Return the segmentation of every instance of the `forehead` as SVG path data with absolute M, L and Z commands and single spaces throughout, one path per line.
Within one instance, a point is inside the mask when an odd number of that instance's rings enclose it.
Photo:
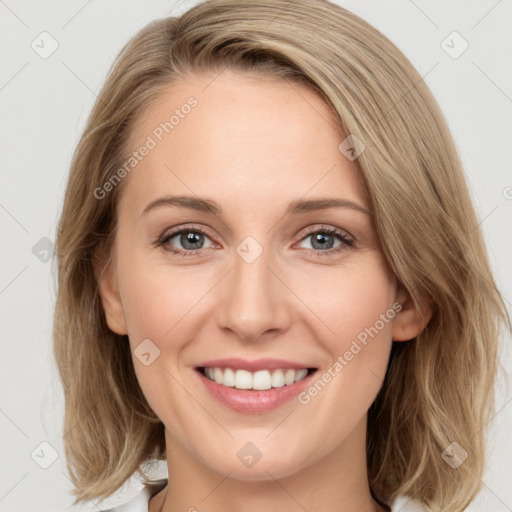
M 364 191 L 354 164 L 345 158 L 338 148 L 345 136 L 336 121 L 334 113 L 315 92 L 302 85 L 271 76 L 224 71 L 220 74 L 202 74 L 188 75 L 168 86 L 134 123 L 130 146 L 131 151 L 137 151 L 145 146 L 149 148 L 128 175 L 125 194 L 132 204 L 153 199 L 157 194 L 180 193 L 214 196 L 220 201 L 234 195 L 245 198 L 248 208 L 252 197 L 261 209 L 261 201 L 276 203 L 287 202 L 308 195 L 326 194 L 356 201 L 366 206 Z

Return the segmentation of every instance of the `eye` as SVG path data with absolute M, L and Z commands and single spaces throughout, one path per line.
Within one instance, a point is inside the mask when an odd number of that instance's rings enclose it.
M 323 226 L 314 231 L 310 231 L 306 236 L 302 238 L 301 242 L 310 240 L 310 248 L 306 247 L 307 251 L 316 255 L 330 255 L 345 250 L 349 247 L 354 246 L 354 242 L 347 233 L 335 228 L 327 226 Z M 338 242 L 337 246 L 334 245 Z
M 211 245 L 205 247 L 205 238 L 210 240 L 207 234 L 202 229 L 188 227 L 190 228 L 183 228 L 169 232 L 164 233 L 156 242 L 155 246 L 160 246 L 172 253 L 184 256 L 193 256 L 202 249 L 207 249 L 211 248 Z M 176 244 L 181 247 L 176 248 Z
M 208 249 L 212 248 L 211 239 L 203 229 L 194 227 L 183 227 L 165 233 L 155 241 L 154 245 L 161 247 L 165 250 L 185 257 L 198 255 L 202 249 Z M 344 231 L 328 226 L 322 226 L 313 231 L 309 231 L 298 243 L 310 240 L 309 246 L 304 249 L 315 256 L 328 255 L 332 255 L 348 248 L 354 246 L 354 240 Z M 210 245 L 205 245 L 205 240 L 210 240 Z

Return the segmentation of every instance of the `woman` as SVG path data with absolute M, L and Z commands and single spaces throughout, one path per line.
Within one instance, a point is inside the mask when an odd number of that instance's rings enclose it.
M 124 510 L 174 511 L 181 510 L 388 511 L 398 496 L 407 496 L 429 510 L 462 511 L 479 491 L 485 458 L 484 427 L 491 418 L 499 326 L 509 319 L 490 271 L 484 244 L 453 142 L 434 98 L 404 55 L 384 36 L 355 15 L 325 0 L 257 1 L 210 0 L 191 9 L 180 17 L 157 20 L 146 27 L 123 48 L 100 94 L 74 156 L 58 233 L 59 288 L 55 316 L 55 354 L 66 396 L 65 439 L 69 472 L 75 486 L 76 502 L 109 496 L 150 459 L 166 460 L 170 479 L 151 483 Z

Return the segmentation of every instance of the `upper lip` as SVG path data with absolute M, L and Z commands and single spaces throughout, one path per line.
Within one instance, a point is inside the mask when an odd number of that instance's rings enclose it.
M 283 369 L 304 369 L 314 368 L 313 366 L 289 360 L 265 358 L 253 360 L 248 360 L 240 358 L 226 358 L 222 359 L 219 359 L 204 361 L 197 365 L 198 368 L 206 367 L 211 368 L 224 368 L 241 369 L 253 372 L 258 370 Z

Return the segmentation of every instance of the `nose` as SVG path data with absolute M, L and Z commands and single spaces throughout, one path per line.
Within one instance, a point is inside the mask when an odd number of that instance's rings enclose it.
M 243 341 L 254 342 L 270 336 L 276 336 L 286 331 L 290 325 L 290 310 L 288 302 L 292 294 L 283 283 L 284 279 L 279 276 L 279 272 L 269 266 L 270 260 L 265 250 L 258 258 L 250 263 L 235 253 L 233 269 L 222 281 L 221 295 L 216 306 L 216 315 L 218 326 L 225 331 L 230 331 Z

